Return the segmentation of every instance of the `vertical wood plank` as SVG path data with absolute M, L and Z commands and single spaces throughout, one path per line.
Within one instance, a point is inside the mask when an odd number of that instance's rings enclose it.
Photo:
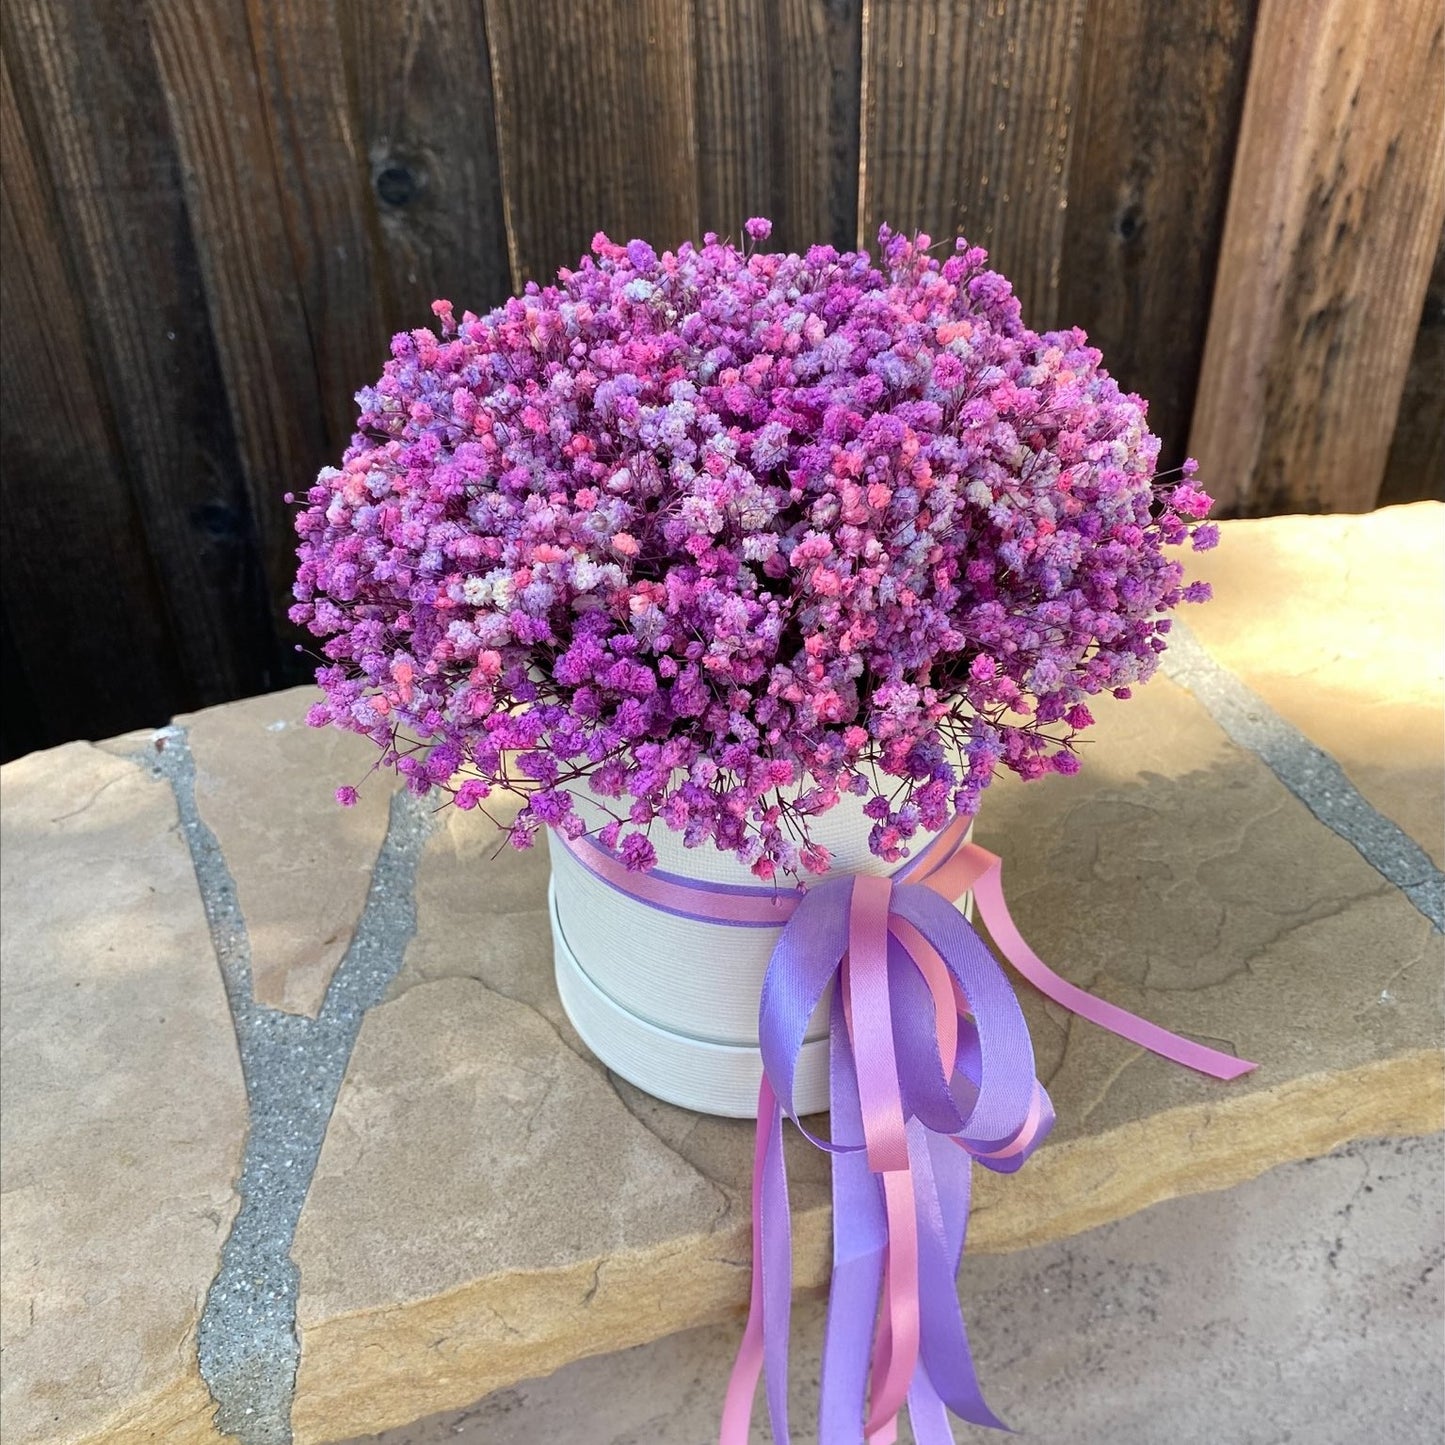
M 193 702 L 209 703 L 265 689 L 274 675 L 275 648 L 250 515 L 164 104 L 144 26 L 127 9 L 83 0 L 34 0 L 4 10 L 5 48 L 38 163 L 48 171 L 83 313 L 85 347 L 105 388 L 122 461 L 132 482 L 140 518 Z M 133 661 L 118 650 L 102 688 Z M 117 596 L 111 616 L 128 603 Z
M 697 56 L 696 92 L 700 227 L 735 239 L 741 236 L 743 222 L 752 215 L 768 215 L 782 239 L 783 218 L 775 214 L 784 185 L 782 177 L 774 174 L 774 127 L 782 118 L 775 87 L 777 66 L 772 65 L 769 31 L 776 28 L 777 13 L 762 0 L 696 0 L 695 17 Z
M 0 607 L 0 762 L 6 762 L 47 745 L 50 740 L 48 733 L 54 727 L 53 716 L 54 701 L 43 696 L 33 684 L 23 663 L 7 611 Z
M 481 9 L 476 0 L 391 0 L 385 5 L 346 5 L 340 13 L 341 33 L 354 100 L 358 145 L 365 162 L 379 214 L 381 247 L 397 309 L 393 324 L 400 329 L 432 324 L 430 302 L 442 296 L 479 313 L 501 302 L 510 288 L 490 65 Z
M 1382 505 L 1428 499 L 1445 500 L 1445 230 L 1441 233 L 1392 438 L 1378 504 Z
M 72 279 L 66 272 L 52 197 L 36 164 L 36 152 L 18 109 L 7 57 L 0 57 L 0 307 L 0 438 L 4 523 L 0 531 L 0 594 L 4 594 L 5 756 L 86 733 L 95 736 L 163 720 L 189 701 L 128 479 L 119 464 L 120 448 Z
M 1162 467 L 1183 461 L 1209 312 L 1249 61 L 1256 0 L 1090 0 L 1084 28 L 1082 78 L 1069 175 L 1059 310 L 1061 324 L 1084 326 L 1120 383 L 1148 399 L 1150 426 L 1163 440 Z
M 332 459 L 315 359 L 315 343 L 285 218 L 266 111 L 259 92 L 243 0 L 151 0 L 147 8 L 148 28 L 176 144 L 228 400 L 259 535 L 268 604 L 279 636 L 295 641 L 299 635 L 286 619 L 297 544 L 284 492 L 303 490 L 320 466 Z M 300 680 L 301 670 L 290 652 L 286 680 Z
M 312 346 L 331 452 L 339 454 L 354 429 L 356 389 L 380 375 L 397 310 L 363 149 L 357 132 L 350 78 L 346 72 L 337 0 L 245 0 L 252 52 L 274 156 L 282 213 L 294 256 Z
M 961 231 L 972 243 L 988 247 L 992 264 L 1011 278 L 1029 324 L 1046 328 L 1056 322 L 1073 114 L 1077 89 L 1084 0 L 864 0 L 862 153 L 860 163 L 860 242 L 871 242 L 882 221 L 899 230 L 925 230 L 937 240 Z
M 696 65 L 691 4 L 680 0 L 485 0 L 513 281 L 550 280 L 560 265 L 574 265 L 600 228 L 617 241 L 643 236 L 662 249 L 698 234 L 699 207 L 694 75 Z
M 701 229 L 738 236 L 745 218 L 763 214 L 774 220 L 773 248 L 800 249 L 825 240 L 843 249 L 855 244 L 862 0 L 696 0 L 698 129 Z
M 841 251 L 856 246 L 858 236 L 862 116 L 862 42 L 863 0 L 826 0 L 831 74 L 829 117 L 829 242 Z
M 1445 207 L 1445 17 L 1435 0 L 1262 0 L 1190 446 L 1223 510 L 1244 513 L 1370 509 L 1378 493 Z

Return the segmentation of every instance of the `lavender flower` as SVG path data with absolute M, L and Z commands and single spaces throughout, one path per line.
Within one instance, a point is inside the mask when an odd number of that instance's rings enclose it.
M 1093 721 L 1084 699 L 1109 690 L 1121 697 L 1155 670 L 1173 606 L 1208 595 L 1163 548 L 1218 541 L 1190 463 L 1179 485 L 1160 484 L 1143 401 L 1120 392 L 1081 331 L 1031 332 L 1006 281 L 960 238 L 947 260 L 884 227 L 880 261 L 818 245 L 802 256 L 740 250 L 711 236 L 659 256 L 648 243 L 595 237 L 592 256 L 482 318 L 435 303 L 441 329 L 398 334 L 381 380 L 358 393 L 359 427 L 340 469 L 323 469 L 295 523 L 302 542 L 292 618 L 324 640 L 323 702 L 310 719 L 370 735 L 417 793 L 441 787 L 470 809 L 500 790 L 523 797 L 509 840 L 529 847 L 539 826 L 582 831 L 568 786 L 584 779 L 617 806 L 602 839 L 636 869 L 652 867 L 654 821 L 740 856 L 760 878 L 829 866 L 807 823 L 848 793 L 867 797 L 874 853 L 896 860 L 916 832 L 975 809 L 1000 764 L 1025 778 L 1076 771 L 1075 736 Z M 746 224 L 751 244 L 768 238 L 768 221 Z

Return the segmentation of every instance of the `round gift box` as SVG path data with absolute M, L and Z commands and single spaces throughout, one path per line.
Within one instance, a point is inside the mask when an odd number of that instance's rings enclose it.
M 782 928 L 738 927 L 680 918 L 625 895 L 593 873 L 556 839 L 549 837 L 552 874 L 549 896 L 557 983 L 564 1009 L 586 1044 L 608 1068 L 657 1098 L 701 1112 L 728 1117 L 755 1118 L 762 1068 L 758 1042 L 759 999 L 768 962 Z M 898 869 L 869 853 L 867 842 L 872 823 L 862 812 L 863 800 L 849 796 L 810 825 L 811 838 L 831 850 L 834 872 L 886 875 Z M 687 850 L 679 834 L 659 825 L 650 832 L 661 873 L 702 883 L 761 886 L 743 863 L 709 845 Z M 825 1110 L 828 1102 L 828 1001 L 825 997 L 810 1023 L 795 1081 L 795 1103 L 802 1114 Z M 591 828 L 602 825 L 608 817 L 594 800 L 579 792 L 577 806 Z M 915 853 L 928 843 L 922 836 L 915 840 Z

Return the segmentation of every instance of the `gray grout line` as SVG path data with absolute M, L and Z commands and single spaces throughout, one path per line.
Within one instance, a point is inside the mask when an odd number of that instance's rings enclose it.
M 249 936 L 237 902 L 236 886 L 217 839 L 198 813 L 195 798 L 195 765 L 184 730 L 173 725 L 155 734 L 160 751 L 139 756 L 174 792 L 236 1030 L 251 1117 L 238 1189 L 241 1201 L 202 1315 L 199 1332 L 200 1372 L 217 1404 L 216 1425 L 245 1445 L 292 1445 L 290 1415 L 300 1351 L 295 1321 L 300 1277 L 289 1253 L 336 1099 L 365 1012 L 383 999 L 415 930 L 414 884 L 417 864 L 432 825 L 424 806 L 404 792 L 393 795 L 386 837 L 379 852 L 362 917 L 315 1020 L 261 1005 L 253 1001 Z
M 1385 879 L 1399 889 L 1438 930 L 1445 931 L 1445 876 L 1419 845 L 1361 795 L 1337 762 L 1278 714 L 1234 674 L 1213 659 L 1187 625 L 1176 619 L 1170 633 L 1168 650 L 1163 656 L 1163 670 L 1171 679 L 1192 692 L 1235 744 L 1256 754 L 1275 775 L 1321 822 L 1354 847 Z

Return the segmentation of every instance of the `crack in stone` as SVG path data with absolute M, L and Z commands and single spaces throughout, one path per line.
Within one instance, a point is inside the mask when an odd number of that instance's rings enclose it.
M 714 1220 L 713 1229 L 730 1210 L 735 1192 L 727 1183 L 711 1174 L 696 1162 L 687 1158 L 638 1112 L 631 1106 L 618 1086 L 618 1076 L 599 1061 L 597 1065 L 611 1090 L 624 1110 L 670 1154 L 719 1192 L 722 1197 L 723 1209 Z
M 668 1153 L 722 1196 L 722 1202 L 713 1224 L 713 1228 L 731 1212 L 735 1190 L 726 1183 L 710 1174 L 671 1143 L 630 1105 L 617 1085 L 617 1078 L 586 1046 L 574 1044 L 536 1004 L 504 989 L 471 971 L 459 971 L 414 979 L 385 1001 L 393 1004 L 415 989 L 455 979 L 474 983 L 489 994 L 525 1008 L 548 1029 L 562 1046 L 588 1068 L 602 1078 L 627 1114 L 654 1138 Z
M 1338 762 L 1277 713 L 1238 677 L 1214 660 L 1185 623 L 1176 618 L 1162 668 L 1173 681 L 1190 691 L 1236 745 L 1258 756 L 1288 790 L 1323 823 L 1352 846 L 1380 875 L 1402 892 L 1438 931 L 1445 932 L 1445 875 L 1412 838 L 1370 804 L 1348 778 Z
M 245 1445 L 292 1445 L 291 1409 L 300 1350 L 296 1324 L 299 1274 L 289 1254 L 342 1080 L 365 1013 L 382 1000 L 415 931 L 414 885 L 418 859 L 434 825 L 423 807 L 405 791 L 393 795 L 387 831 L 376 861 L 362 915 L 315 1020 L 259 1004 L 253 999 L 250 943 L 235 884 L 216 836 L 200 816 L 195 801 L 195 763 L 185 730 L 173 725 L 155 734 L 156 752 L 133 755 L 135 761 L 169 784 L 176 802 L 235 1027 L 250 1115 L 241 1174 L 236 1186 L 241 1201 L 201 1318 L 197 1339 L 201 1374 L 217 1405 L 215 1425 Z
M 1390 990 L 1392 985 L 1419 964 L 1427 957 L 1427 953 L 1421 952 L 1403 964 L 1382 981 L 1380 997 L 1383 1002 L 1391 999 Z
M 120 780 L 120 776 L 116 776 L 104 783 L 98 788 L 79 806 L 59 815 L 53 817 L 48 821 L 53 824 L 78 816 L 88 810 L 99 798 L 104 792 Z
M 601 1275 L 608 1260 L 603 1259 L 598 1262 L 594 1269 L 592 1279 L 580 1302 L 584 1307 L 590 1304 L 595 1297 L 600 1287 Z
M 1249 955 L 1239 953 L 1240 963 L 1228 973 L 1200 984 L 1158 983 L 1151 978 L 1156 965 L 1152 960 L 1147 967 L 1143 987 L 1157 993 L 1183 995 L 1206 992 L 1222 987 L 1239 977 L 1255 975 L 1255 962 L 1296 934 L 1328 920 L 1343 915 L 1372 900 L 1390 896 L 1394 889 L 1382 886 L 1334 900 L 1323 900 L 1294 915 L 1265 937 L 1251 941 Z M 1221 946 L 1224 928 L 1221 922 L 1211 948 L 1201 956 L 1212 956 Z
M 1332 1245 L 1327 1252 L 1326 1261 L 1329 1268 L 1336 1271 L 1339 1267 L 1338 1261 L 1346 1246 L 1346 1237 L 1354 1207 L 1374 1176 L 1371 1161 L 1352 1149 L 1347 1156 L 1356 1160 L 1361 1166 L 1361 1175 L 1350 1197 L 1336 1212 L 1336 1218 L 1342 1222 Z
M 1082 1112 L 1070 1120 L 1071 1128 L 1081 1130 L 1108 1101 L 1113 1089 L 1123 1074 L 1149 1052 L 1141 1047 L 1136 1047 L 1118 1063 L 1096 1089 L 1093 1098 L 1087 1101 Z
M 395 990 L 384 1002 L 395 1003 L 415 989 L 455 980 L 474 983 L 493 996 L 526 1009 L 545 1025 L 567 1051 L 596 1072 L 606 1072 L 599 1060 L 583 1046 L 579 1047 L 566 1037 L 563 1031 L 532 1001 L 499 987 L 478 973 L 470 970 L 458 970 L 418 975 Z

